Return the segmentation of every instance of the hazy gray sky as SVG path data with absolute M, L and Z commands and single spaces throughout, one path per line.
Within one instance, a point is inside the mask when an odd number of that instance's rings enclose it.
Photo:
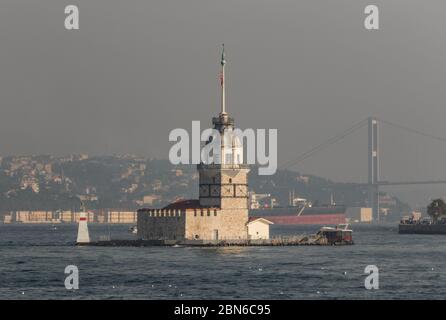
M 1 0 L 0 6 L 0 154 L 64 154 L 76 152 L 95 154 L 132 153 L 167 159 L 169 147 L 168 134 L 174 127 L 190 128 L 191 120 L 201 120 L 203 125 L 210 124 L 210 118 L 219 111 L 219 66 L 220 46 L 223 41 L 227 49 L 227 107 L 241 128 L 277 128 L 279 132 L 279 164 L 289 160 L 370 115 L 445 137 L 446 34 L 445 0 L 394 0 L 390 1 L 332 0 L 227 0 L 223 1 L 195 0 L 69 0 Z M 382 159 L 381 174 L 384 180 L 445 179 L 446 144 L 398 131 L 383 124 L 381 132 Z M 365 128 L 355 135 L 296 166 L 297 170 L 343 181 L 367 181 L 367 139 Z M 429 187 L 415 186 L 391 190 L 422 202 L 428 195 L 446 195 L 446 186 Z M 380 13 L 380 31 L 368 31 L 363 28 L 364 9 L 367 4 L 379 5 Z M 64 7 L 69 4 L 78 5 L 80 10 L 80 31 L 67 31 L 64 27 Z

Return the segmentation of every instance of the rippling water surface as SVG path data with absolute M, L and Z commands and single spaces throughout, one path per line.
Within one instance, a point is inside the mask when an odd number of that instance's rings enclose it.
M 0 299 L 231 299 L 423 299 L 444 299 L 446 291 L 446 236 L 437 235 L 398 235 L 396 225 L 353 226 L 355 246 L 250 247 L 204 248 L 176 247 L 76 247 L 72 245 L 77 233 L 77 225 L 57 225 L 56 231 L 49 225 L 0 225 Z M 89 225 L 92 238 L 110 234 L 115 239 L 131 238 L 126 225 Z M 364 288 L 364 268 L 368 265 L 378 265 L 380 276 L 380 289 L 371 291 Z M 311 233 L 318 231 L 318 226 L 272 226 L 272 235 L 285 235 Z M 79 290 L 67 290 L 64 285 L 65 275 L 64 270 L 67 265 L 75 265 L 79 268 L 80 278 Z

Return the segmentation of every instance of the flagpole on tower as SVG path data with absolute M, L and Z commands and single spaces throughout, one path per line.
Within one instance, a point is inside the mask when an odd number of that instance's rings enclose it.
M 226 62 L 225 57 L 224 44 L 222 44 L 221 66 L 221 73 L 220 77 L 221 83 L 221 113 L 222 115 L 226 115 L 225 104 L 225 66 Z

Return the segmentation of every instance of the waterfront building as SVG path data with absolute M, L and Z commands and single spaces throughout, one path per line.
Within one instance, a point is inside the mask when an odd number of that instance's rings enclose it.
M 248 236 L 250 240 L 261 240 L 269 239 L 269 235 L 270 225 L 274 223 L 264 218 L 250 217 L 247 225 L 248 231 Z

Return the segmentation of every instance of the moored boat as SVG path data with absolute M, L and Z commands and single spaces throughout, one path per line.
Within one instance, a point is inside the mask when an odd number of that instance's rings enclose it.
M 353 231 L 354 230 L 350 229 L 348 224 L 339 224 L 338 226 L 334 227 L 322 227 L 317 234 L 318 235 L 326 238 L 328 244 L 336 245 L 353 244 L 353 240 L 352 235 Z

